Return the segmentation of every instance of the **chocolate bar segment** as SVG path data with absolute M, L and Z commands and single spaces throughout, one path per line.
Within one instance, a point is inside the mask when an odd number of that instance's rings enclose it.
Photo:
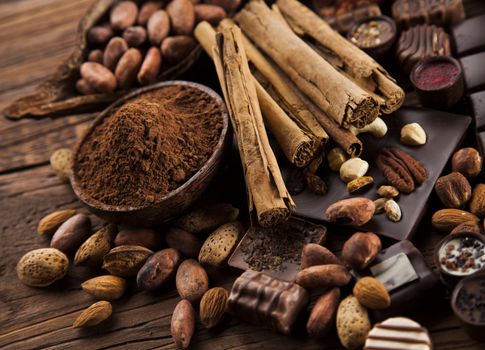
M 462 0 L 396 0 L 392 7 L 392 15 L 398 24 L 403 28 L 407 28 L 419 24 L 435 24 L 441 26 L 447 26 L 457 24 L 464 20 L 465 16 Z
M 480 132 L 481 131 L 485 131 L 485 90 L 475 93 L 471 94 L 469 97 L 470 103 L 472 110 L 472 114 L 475 120 L 476 126 L 476 130 Z
M 285 282 L 269 276 L 260 272 L 248 270 L 241 275 L 234 283 L 228 301 L 228 308 L 239 318 L 245 321 L 256 325 L 267 326 L 272 329 L 284 334 L 290 334 L 292 327 L 300 313 L 309 301 L 309 296 L 307 291 L 303 288 L 293 283 Z
M 461 62 L 463 70 L 466 88 L 468 92 L 473 92 L 485 89 L 485 71 L 484 67 L 485 59 L 485 52 L 475 54 L 471 55 L 461 58 Z
M 397 57 L 404 72 L 409 74 L 415 64 L 419 61 L 424 58 L 436 56 L 449 56 L 451 53 L 449 36 L 444 30 L 443 28 L 432 25 L 423 24 L 425 25 L 418 25 L 407 30 L 402 33 L 399 39 L 397 47 Z
M 479 52 L 485 50 L 485 15 L 478 16 L 468 19 L 461 23 L 453 27 L 451 32 L 453 41 L 453 46 L 455 51 L 458 56 L 463 56 Z

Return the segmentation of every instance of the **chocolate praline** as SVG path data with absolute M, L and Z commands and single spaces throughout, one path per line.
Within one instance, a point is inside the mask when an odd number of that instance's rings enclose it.
M 451 57 L 447 56 L 436 56 L 426 58 L 418 62 L 413 68 L 411 72 L 410 79 L 416 91 L 419 101 L 423 106 L 441 110 L 446 110 L 452 107 L 460 100 L 464 93 L 464 87 L 463 72 L 461 66 L 458 61 Z
M 397 36 L 397 31 L 395 22 L 392 18 L 381 15 L 379 16 L 375 16 L 364 19 L 356 23 L 348 33 L 346 38 L 374 58 L 377 59 L 381 58 L 387 54 L 395 41 Z

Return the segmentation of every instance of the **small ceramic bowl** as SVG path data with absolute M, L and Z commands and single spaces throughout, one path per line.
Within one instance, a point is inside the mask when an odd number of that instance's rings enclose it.
M 376 59 L 380 59 L 386 56 L 389 52 L 395 41 L 397 36 L 397 32 L 396 25 L 395 21 L 391 18 L 383 15 L 379 15 L 363 19 L 355 24 L 347 34 L 347 39 L 364 51 L 372 57 Z M 369 46 L 370 45 L 362 45 L 352 39 L 356 34 L 360 26 L 366 23 L 370 23 L 371 22 L 383 22 L 389 26 L 390 30 L 390 35 L 384 40 L 377 44 Z
M 462 279 L 472 275 L 480 271 L 484 271 L 485 265 L 485 236 L 476 233 L 468 232 L 461 232 L 454 234 L 450 234 L 440 241 L 436 247 L 434 253 L 434 261 L 439 270 L 442 281 L 447 285 L 451 287 L 457 284 Z M 464 248 L 465 249 L 472 252 L 476 264 L 478 264 L 471 267 L 464 269 L 463 259 L 454 259 L 462 253 Z M 449 264 L 447 268 L 441 260 L 445 258 L 446 263 Z M 448 247 L 450 250 L 448 254 L 445 252 Z M 476 248 L 474 242 L 478 242 Z M 450 249 L 453 247 L 457 249 Z
M 208 185 L 220 168 L 224 153 L 228 149 L 230 140 L 229 127 L 229 120 L 224 102 L 219 95 L 207 87 L 197 83 L 181 81 L 167 81 L 139 89 L 119 99 L 102 112 L 98 116 L 77 146 L 74 159 L 76 164 L 77 154 L 80 147 L 87 138 L 105 118 L 110 116 L 113 110 L 132 98 L 163 87 L 173 85 L 180 85 L 189 86 L 201 90 L 213 98 L 220 107 L 222 114 L 223 127 L 217 144 L 211 156 L 197 172 L 181 186 L 170 192 L 158 201 L 139 207 L 108 205 L 88 196 L 80 185 L 78 177 L 75 170 L 70 179 L 72 187 L 76 195 L 88 208 L 92 212 L 98 216 L 110 222 L 119 223 L 140 227 L 151 227 L 174 218 L 190 207 L 206 189 Z
M 483 342 L 485 341 L 485 273 L 481 272 L 462 279 L 456 286 L 453 291 L 451 299 L 451 306 L 456 317 L 460 320 L 463 327 L 470 337 L 476 340 Z
M 460 100 L 464 93 L 464 84 L 463 71 L 459 62 L 452 57 L 446 56 L 435 56 L 423 59 L 416 63 L 411 72 L 410 77 L 411 82 L 417 94 L 419 101 L 423 106 L 435 109 L 443 110 L 447 110 L 455 105 Z M 424 80 L 428 84 L 432 79 L 424 77 L 420 77 L 426 69 L 434 65 L 439 69 L 439 63 L 443 68 L 443 64 L 448 65 L 450 64 L 454 66 L 457 72 L 456 76 L 450 77 L 448 82 L 440 84 L 436 87 L 430 86 L 424 86 L 420 80 Z M 441 73 L 441 77 L 445 77 L 447 76 Z M 439 74 L 436 79 L 440 79 Z

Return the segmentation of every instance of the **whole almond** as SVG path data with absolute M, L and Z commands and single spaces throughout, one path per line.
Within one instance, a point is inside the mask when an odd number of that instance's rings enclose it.
M 120 59 L 123 55 L 129 48 L 126 40 L 120 37 L 113 37 L 109 42 L 104 51 L 103 63 L 109 70 L 114 71 Z
M 149 257 L 143 266 L 142 266 L 137 275 L 137 284 L 140 289 L 152 291 L 158 289 L 174 276 L 177 269 L 182 259 L 180 253 L 176 250 L 172 248 L 164 249 L 156 253 Z
M 176 35 L 191 35 L 195 24 L 195 10 L 194 6 L 190 0 L 173 0 L 168 4 L 166 9 L 171 21 L 172 32 Z
M 306 268 L 298 272 L 296 276 L 295 282 L 301 286 L 309 289 L 313 288 L 334 287 L 346 286 L 351 281 L 351 275 L 345 267 L 339 264 L 328 264 L 326 265 L 317 265 Z
M 64 222 L 56 231 L 52 237 L 50 246 L 59 250 L 67 254 L 78 249 L 81 244 L 90 236 L 91 222 L 89 217 L 83 214 L 76 214 Z
M 130 1 L 122 1 L 115 5 L 112 9 L 110 13 L 110 22 L 112 27 L 116 30 L 121 31 L 135 24 L 138 14 L 138 7 L 134 2 Z
M 101 64 L 103 63 L 104 53 L 102 50 L 98 49 L 97 49 L 89 52 L 87 59 L 88 61 L 92 62 L 96 62 Z
M 353 289 L 353 294 L 358 300 L 360 304 L 371 309 L 378 310 L 384 309 L 389 307 L 391 303 L 390 295 L 383 284 L 375 278 L 371 277 L 364 277 L 358 280 Z
M 205 4 L 195 5 L 196 22 L 206 21 L 214 25 L 218 25 L 221 20 L 227 17 L 227 13 L 222 7 L 214 5 Z
M 97 299 L 102 300 L 109 300 L 107 301 L 115 300 L 121 297 L 124 293 L 126 289 L 126 281 L 122 278 L 117 276 L 107 275 L 103 275 L 90 279 L 81 284 L 83 290 Z
M 182 229 L 175 227 L 171 227 L 165 234 L 165 240 L 168 246 L 177 250 L 185 256 L 191 258 L 198 258 L 199 254 L 201 248 L 203 243 L 197 236 Z
M 194 309 L 189 301 L 185 300 L 181 300 L 176 306 L 172 315 L 171 322 L 171 334 L 174 341 L 177 347 L 180 348 L 186 349 L 189 347 L 191 339 L 194 333 L 195 327 L 195 313 Z
M 158 10 L 161 8 L 161 3 L 156 1 L 146 1 L 141 7 L 138 14 L 137 23 L 141 26 L 146 26 L 150 17 Z
M 82 312 L 74 322 L 73 324 L 73 328 L 89 327 L 97 325 L 110 317 L 112 313 L 112 306 L 110 302 L 106 301 L 100 301 L 93 304 Z
M 69 177 L 72 172 L 72 167 L 73 153 L 70 149 L 66 148 L 60 148 L 53 152 L 50 158 L 50 164 L 52 168 L 56 173 L 57 176 L 63 181 L 68 181 Z
M 181 298 L 189 300 L 191 302 L 197 302 L 208 289 L 209 282 L 207 273 L 199 263 L 191 258 L 183 262 L 178 268 L 176 276 L 176 287 Z
M 102 267 L 115 276 L 128 277 L 136 276 L 138 272 L 145 262 L 153 253 L 151 250 L 141 246 L 126 245 L 114 248 L 107 253 L 104 257 Z
M 135 245 L 142 246 L 151 250 L 155 251 L 159 249 L 162 243 L 162 238 L 161 234 L 151 229 L 144 229 L 126 228 L 118 232 L 114 240 L 114 246 L 129 245 Z
M 106 25 L 101 25 L 92 27 L 88 32 L 87 37 L 88 41 L 92 44 L 99 45 L 103 45 L 107 43 L 113 36 L 114 34 L 112 29 L 110 25 L 108 24 L 104 24 Z
M 358 232 L 354 234 L 344 243 L 342 251 L 342 257 L 345 264 L 350 268 L 352 268 L 358 271 L 366 268 L 374 259 L 380 251 L 382 247 L 382 244 L 378 236 L 371 232 L 364 233 L 362 232 Z
M 371 329 L 371 325 L 366 307 L 363 307 L 353 295 L 350 295 L 343 300 L 342 300 L 338 307 L 336 320 L 337 332 L 339 338 L 343 346 L 348 349 L 355 349 L 364 345 L 367 335 Z
M 137 76 L 137 79 L 140 84 L 145 85 L 151 84 L 157 80 L 160 70 L 162 62 L 162 57 L 160 51 L 157 47 L 151 47 L 147 52 L 144 59 Z
M 463 210 L 457 209 L 442 209 L 434 213 L 432 217 L 432 223 L 433 227 L 439 231 L 446 232 L 450 232 L 457 226 L 463 223 L 468 222 L 480 222 L 480 219 L 475 215 L 469 212 Z
M 87 239 L 79 248 L 76 253 L 74 260 L 74 265 L 84 265 L 98 267 L 102 264 L 104 255 L 108 253 L 111 248 L 112 243 L 117 231 L 116 225 L 112 224 L 107 224 Z
M 80 94 L 85 95 L 97 94 L 98 92 L 91 86 L 87 80 L 83 79 L 79 79 L 76 83 L 75 85 L 76 89 Z
M 466 232 L 470 232 L 478 234 L 483 234 L 483 229 L 480 225 L 479 222 L 465 222 L 455 227 L 450 233 L 451 234 Z
M 228 223 L 221 226 L 212 233 L 203 244 L 199 254 L 199 262 L 204 266 L 208 266 L 214 268 L 219 267 L 225 263 L 235 248 L 239 238 L 242 236 L 243 230 L 243 225 L 236 221 L 234 222 Z
M 147 37 L 147 34 L 146 29 L 140 26 L 132 26 L 134 27 L 129 27 L 125 29 L 122 36 L 130 47 L 136 47 L 140 46 L 146 41 Z
M 333 288 L 321 296 L 317 301 L 312 309 L 311 313 L 306 326 L 308 335 L 314 338 L 320 338 L 326 336 L 334 324 L 339 303 L 340 297 L 340 288 Z
M 81 77 L 87 81 L 91 87 L 93 87 L 97 92 L 104 93 L 109 93 L 113 92 L 116 88 L 116 79 L 112 72 L 107 68 L 99 63 L 93 62 L 83 62 L 80 67 L 80 71 Z M 106 50 L 105 53 L 106 56 Z
M 116 67 L 115 71 L 115 75 L 119 89 L 126 89 L 130 88 L 135 80 L 142 63 L 143 58 L 140 51 L 134 48 L 129 48 L 123 55 L 120 59 Z
M 473 190 L 472 197 L 470 204 L 470 211 L 474 214 L 481 218 L 485 217 L 485 184 L 477 184 L 474 188 Z
M 209 232 L 228 222 L 235 221 L 239 214 L 239 209 L 234 207 L 228 203 L 215 203 L 217 204 L 207 205 L 195 209 L 178 219 L 175 224 L 186 231 L 193 233 L 205 232 Z
M 162 10 L 158 10 L 152 14 L 152 15 L 149 19 L 147 25 L 147 29 L 148 35 L 150 42 L 154 45 L 158 45 L 169 35 L 170 31 L 170 19 L 166 11 Z
M 20 281 L 26 285 L 34 287 L 45 287 L 64 277 L 67 273 L 69 264 L 69 261 L 65 254 L 57 249 L 51 248 L 41 248 L 26 253 L 19 261 L 17 265 L 17 275 Z
M 193 50 L 197 43 L 193 37 L 185 35 L 178 35 L 166 38 L 162 43 L 161 48 L 162 55 L 165 61 L 171 64 L 174 64 L 180 61 L 184 58 Z
M 67 220 L 76 214 L 76 209 L 65 209 L 63 210 L 59 210 L 51 213 L 42 218 L 39 222 L 37 229 L 38 234 L 43 235 L 47 234 L 48 235 L 52 234 Z
M 219 287 L 214 287 L 216 288 L 209 289 L 203 296 L 200 303 L 200 319 L 202 323 L 207 328 L 212 328 L 216 326 L 220 322 L 227 310 L 227 302 L 229 295 L 226 289 Z
M 241 2 L 241 0 L 206 0 L 206 3 L 213 5 L 216 5 L 221 7 L 228 13 L 230 13 L 234 11 L 240 6 Z
M 301 269 L 317 265 L 336 264 L 342 264 L 340 260 L 328 249 L 318 244 L 313 243 L 309 243 L 304 246 L 302 251 L 301 260 Z

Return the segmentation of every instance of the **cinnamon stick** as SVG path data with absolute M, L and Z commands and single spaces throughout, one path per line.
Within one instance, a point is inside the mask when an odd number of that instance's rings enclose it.
M 338 68 L 344 71 L 358 83 L 361 82 L 361 87 L 368 89 L 372 92 L 383 98 L 385 103 L 381 107 L 382 112 L 387 114 L 396 110 L 402 105 L 405 95 L 403 89 L 398 86 L 396 82 L 384 68 L 371 57 L 347 40 L 334 30 L 319 16 L 303 4 L 295 0 L 277 0 L 277 6 L 281 13 L 298 35 L 307 35 L 312 38 L 326 50 L 339 59 Z
M 285 186 L 274 155 L 271 149 L 264 126 L 253 77 L 251 75 L 242 42 L 241 33 L 238 27 L 224 29 L 216 35 L 216 44 L 213 48 L 213 58 L 233 127 L 237 139 L 247 187 L 250 213 L 255 213 L 260 225 L 264 227 L 274 226 L 286 220 L 295 206 Z
M 283 152 L 290 162 L 298 167 L 306 166 L 316 156 L 316 152 L 321 148 L 321 142 L 311 131 L 301 127 L 285 113 L 264 89 L 260 84 L 256 82 L 256 88 L 260 105 L 264 119 Z M 209 55 L 212 55 L 212 48 L 215 44 L 215 38 L 216 32 L 208 22 L 201 22 L 196 28 L 194 33 L 201 45 Z M 315 119 L 316 124 L 325 136 L 326 134 Z
M 363 89 L 352 81 L 340 73 L 292 31 L 287 24 L 262 1 L 251 1 L 234 17 L 241 27 L 254 43 L 266 53 L 315 104 L 340 125 L 346 128 L 350 126 L 362 127 L 373 121 L 380 113 L 379 102 Z

